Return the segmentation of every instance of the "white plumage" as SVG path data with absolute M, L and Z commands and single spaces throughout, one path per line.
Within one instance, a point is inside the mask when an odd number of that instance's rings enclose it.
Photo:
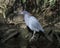
M 27 25 L 31 30 L 39 32 L 40 31 L 44 32 L 44 30 L 41 25 L 35 17 L 31 16 L 27 18 L 25 18 L 25 22 Z M 25 16 L 24 15 L 24 17 L 25 17 Z
M 31 39 L 33 39 L 35 33 L 40 31 L 44 32 L 44 30 L 41 25 L 35 17 L 30 15 L 30 13 L 26 11 L 22 11 L 24 12 L 21 12 L 21 14 L 24 14 L 24 19 L 27 26 L 33 31 L 34 31 L 33 36 Z

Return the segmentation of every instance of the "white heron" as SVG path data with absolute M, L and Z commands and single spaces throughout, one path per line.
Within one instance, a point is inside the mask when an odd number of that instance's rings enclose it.
M 33 32 L 33 35 L 30 40 L 32 40 L 35 36 L 35 34 L 36 32 L 40 32 L 44 33 L 44 29 L 43 28 L 37 19 L 28 12 L 27 11 L 23 11 L 19 13 L 24 15 L 24 20 L 26 24 L 26 26 L 28 26 L 30 30 L 34 31 Z M 43 35 L 44 35 L 44 34 L 43 33 Z

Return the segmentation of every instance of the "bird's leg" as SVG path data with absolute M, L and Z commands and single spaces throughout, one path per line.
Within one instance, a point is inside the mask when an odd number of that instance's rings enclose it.
M 35 30 L 33 33 L 32 40 L 35 36 Z
M 30 41 L 34 39 L 35 35 L 36 32 L 34 30 L 33 35 L 30 40 Z

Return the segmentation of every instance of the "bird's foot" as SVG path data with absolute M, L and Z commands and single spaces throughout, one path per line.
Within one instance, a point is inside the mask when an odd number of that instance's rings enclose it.
M 33 35 L 29 41 L 30 42 L 34 40 L 34 36 Z
M 29 42 L 33 41 L 37 41 L 38 37 L 34 36 L 32 36 L 30 40 L 29 41 Z

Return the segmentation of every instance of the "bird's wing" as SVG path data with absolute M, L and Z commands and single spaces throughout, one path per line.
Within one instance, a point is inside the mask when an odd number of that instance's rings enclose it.
M 41 25 L 35 17 L 31 16 L 29 20 L 29 25 L 30 29 L 37 31 L 43 31 L 44 33 L 44 30 Z

